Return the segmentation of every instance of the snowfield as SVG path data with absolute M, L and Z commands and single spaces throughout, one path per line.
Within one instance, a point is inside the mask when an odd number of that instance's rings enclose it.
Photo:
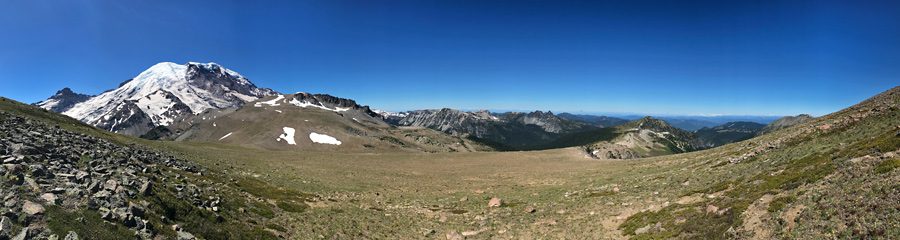
M 284 139 L 288 144 L 292 145 L 296 145 L 296 143 L 294 139 L 295 129 L 293 128 L 288 127 L 284 127 L 283 129 L 284 133 L 280 135 L 278 139 L 275 140 L 277 141 L 281 141 L 281 139 Z
M 341 145 L 341 141 L 340 141 L 335 138 L 328 135 L 311 132 L 309 136 L 310 140 L 314 142 L 315 143 L 330 144 L 337 145 Z
M 338 112 L 346 111 L 350 109 L 351 108 L 342 108 L 338 107 L 334 109 L 329 108 L 321 105 L 309 103 L 310 102 L 302 102 L 296 99 L 291 99 L 290 102 L 292 104 L 299 107 L 313 107 L 331 111 Z

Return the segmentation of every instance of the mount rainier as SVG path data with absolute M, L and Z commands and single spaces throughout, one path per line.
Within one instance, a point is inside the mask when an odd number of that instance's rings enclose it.
M 262 97 L 277 94 L 274 90 L 257 87 L 246 78 L 235 72 L 214 63 L 200 63 L 192 62 L 182 65 L 170 62 L 163 62 L 155 65 L 133 78 L 124 82 L 117 88 L 89 98 L 83 98 L 70 107 L 63 108 L 55 107 L 65 94 L 57 94 L 47 100 L 33 104 L 46 109 L 59 112 L 103 129 L 122 134 L 138 136 L 158 126 L 167 126 L 176 122 L 180 117 L 201 112 L 206 109 L 217 108 L 237 107 Z

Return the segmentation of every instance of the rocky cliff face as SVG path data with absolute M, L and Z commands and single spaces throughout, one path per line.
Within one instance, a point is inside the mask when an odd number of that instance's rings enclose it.
M 93 96 L 84 94 L 75 93 L 69 88 L 64 88 L 49 98 L 47 100 L 32 104 L 32 105 L 46 109 L 56 112 L 63 112 L 72 108 L 76 104 L 89 100 Z

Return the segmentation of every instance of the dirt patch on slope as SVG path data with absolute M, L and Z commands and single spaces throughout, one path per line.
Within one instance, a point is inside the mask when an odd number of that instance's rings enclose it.
M 772 220 L 768 215 L 768 204 L 774 199 L 774 195 L 768 194 L 753 202 L 743 214 L 742 218 L 746 219 L 741 226 L 743 235 L 750 239 L 769 239 L 773 233 L 771 225 Z

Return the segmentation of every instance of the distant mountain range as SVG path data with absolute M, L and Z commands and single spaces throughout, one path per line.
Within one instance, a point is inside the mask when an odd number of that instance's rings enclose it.
M 487 111 L 465 112 L 458 110 L 446 108 L 438 110 L 419 110 L 400 113 L 393 113 L 381 111 L 382 116 L 389 123 L 401 126 L 425 127 L 451 134 L 463 134 L 494 142 L 512 146 L 523 146 L 547 143 L 561 136 L 571 133 L 580 132 L 596 128 L 590 124 L 584 122 L 566 119 L 555 115 L 551 112 L 544 113 L 539 111 L 529 113 L 511 112 L 496 114 Z

